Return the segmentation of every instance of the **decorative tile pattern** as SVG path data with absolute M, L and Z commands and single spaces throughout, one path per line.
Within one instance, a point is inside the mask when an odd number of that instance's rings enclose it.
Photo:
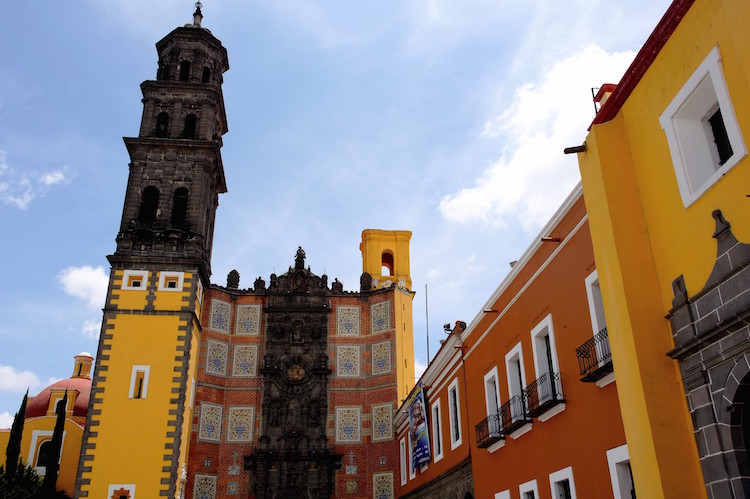
M 385 331 L 390 328 L 390 302 L 387 301 L 378 303 L 371 306 L 371 331 L 373 334 Z
M 393 499 L 394 495 L 393 488 L 393 472 L 387 473 L 378 473 L 373 475 L 373 499 Z
M 337 335 L 357 336 L 360 335 L 360 307 L 347 307 L 341 306 L 337 308 Z
M 212 300 L 211 305 L 211 310 L 210 325 L 211 329 L 229 334 L 230 331 L 231 315 L 231 305 L 230 303 L 217 300 Z
M 358 491 L 357 482 L 356 480 L 347 480 L 346 483 L 346 494 L 357 494 Z
M 228 344 L 211 340 L 208 340 L 207 345 L 206 365 L 205 369 L 206 373 L 216 375 L 225 376 L 226 374 L 228 354 Z
M 361 407 L 336 407 L 336 442 L 342 443 L 353 442 L 357 443 L 360 442 L 361 412 Z
M 372 441 L 378 441 L 388 440 L 392 439 L 393 406 L 390 402 L 386 404 L 372 406 Z
M 260 327 L 261 308 L 260 305 L 237 305 L 236 319 L 235 324 L 235 334 L 240 335 L 259 335 Z
M 257 357 L 258 345 L 236 345 L 234 348 L 233 364 L 232 369 L 232 375 L 239 377 L 252 377 L 257 375 Z
M 372 345 L 372 374 L 377 375 L 389 373 L 391 372 L 391 347 L 390 340 L 378 343 Z
M 358 377 L 360 374 L 360 346 L 337 346 L 337 360 L 336 362 L 337 376 L 344 377 Z
M 214 442 L 220 442 L 221 432 L 223 407 L 221 406 L 211 404 L 203 403 L 200 408 L 199 440 Z
M 228 423 L 226 440 L 229 442 L 252 442 L 254 419 L 254 407 L 230 407 L 228 411 Z
M 238 483 L 236 482 L 228 482 L 227 485 L 227 495 L 238 495 L 238 489 L 239 491 Z
M 194 499 L 215 499 L 216 495 L 216 476 L 195 474 L 194 491 L 193 495 Z

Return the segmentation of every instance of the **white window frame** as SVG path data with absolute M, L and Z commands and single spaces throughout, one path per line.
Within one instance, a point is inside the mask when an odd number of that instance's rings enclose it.
M 552 313 L 549 313 L 530 331 L 536 379 L 540 378 L 548 369 L 543 337 L 549 335 L 549 340 L 551 352 L 553 373 L 561 374 L 557 350 L 552 317 Z M 544 413 L 538 416 L 539 422 L 544 422 L 565 409 L 565 404 L 561 403 L 554 406 Z M 562 380 L 559 384 L 559 397 L 563 396 Z M 553 383 L 552 378 L 549 382 Z M 550 378 L 552 377 L 552 373 L 550 373 Z
M 491 423 L 490 417 L 493 415 L 493 399 L 497 406 L 494 413 L 499 414 L 502 404 L 499 389 L 499 378 L 497 366 L 494 366 L 491 370 L 484 375 L 484 385 L 486 412 L 488 420 L 488 431 L 490 436 L 499 435 L 502 431 L 502 422 L 499 417 L 495 422 Z M 491 454 L 505 445 L 505 439 L 503 438 L 490 445 L 487 449 Z M 493 433 L 491 430 L 490 424 L 497 424 L 498 426 Z M 494 381 L 494 393 L 491 393 L 490 385 L 490 381 Z
M 455 378 L 449 386 L 448 391 L 449 419 L 451 450 L 454 450 L 462 444 L 462 428 L 461 421 L 460 394 L 458 384 L 458 378 Z M 451 400 L 451 396 L 455 397 L 455 408 L 456 410 L 454 418 L 454 405 Z M 456 429 L 456 425 L 458 425 L 458 438 L 455 440 Z
M 416 476 L 416 467 L 414 463 L 413 456 L 413 450 L 411 437 L 409 434 L 407 438 L 408 464 L 409 462 L 409 476 L 410 480 L 414 480 Z
M 571 495 L 571 499 L 577 499 L 572 467 L 570 466 L 557 471 L 549 475 L 550 488 L 551 494 L 553 498 L 558 497 L 556 489 L 557 484 L 567 480 L 570 488 Z
M 443 438 L 442 434 L 443 426 L 441 418 L 442 413 L 441 408 L 441 402 L 439 396 L 435 402 L 431 404 L 432 428 L 432 448 L 434 452 L 437 448 L 440 450 L 433 455 L 433 462 L 438 462 L 443 458 L 444 454 Z
M 607 327 L 606 318 L 604 311 L 603 300 L 600 283 L 598 277 L 598 272 L 596 269 L 585 278 L 585 283 L 591 323 L 593 332 L 592 337 L 596 335 Z M 615 381 L 616 377 L 614 371 L 596 381 L 596 385 L 601 388 Z M 600 367 L 606 363 L 601 360 L 601 352 L 597 350 L 598 359 L 600 359 L 598 363 Z
M 123 275 L 121 289 L 125 290 L 129 290 L 146 291 L 148 286 L 148 281 L 149 271 L 145 270 L 124 270 Z M 131 278 L 140 278 L 141 286 L 133 286 L 127 283 L 131 282 Z
M 511 499 L 510 492 L 510 490 L 506 490 L 504 491 L 498 492 L 494 494 L 494 499 Z
M 404 486 L 407 482 L 407 465 L 408 465 L 406 453 L 406 438 L 402 438 L 400 441 L 400 461 L 401 481 L 401 485 Z
M 37 466 L 36 459 L 38 458 L 37 453 L 38 449 L 42 445 L 38 443 L 40 439 L 49 440 L 53 435 L 53 430 L 33 430 L 32 433 L 28 456 L 26 463 L 33 466 L 38 476 L 45 476 L 46 470 L 46 466 Z M 63 431 L 60 453 L 58 460 L 59 465 L 61 461 L 65 447 L 64 446 L 65 438 L 67 434 L 67 430 Z
M 607 450 L 606 454 L 610 476 L 614 499 L 629 499 L 629 496 L 623 496 L 623 485 L 624 478 L 620 472 L 622 469 L 618 467 L 630 462 L 628 447 L 626 443 L 624 445 Z M 628 475 L 627 479 L 629 482 L 630 478 Z M 631 483 L 627 483 L 628 488 Z
M 525 499 L 524 493 L 533 492 L 535 499 L 540 499 L 537 481 L 538 480 L 534 479 L 523 483 L 519 485 L 519 494 L 521 499 Z
M 509 400 L 516 396 L 522 395 L 524 390 L 528 384 L 526 379 L 523 355 L 522 343 L 518 342 L 505 356 L 506 375 L 508 386 Z M 511 364 L 514 360 L 519 363 L 521 376 L 519 390 L 514 390 L 514 380 L 516 375 L 515 370 L 511 368 Z M 528 423 L 510 434 L 510 438 L 517 439 L 531 429 L 533 423 Z M 516 414 L 511 414 L 513 421 L 520 416 Z
M 694 202 L 744 157 L 747 151 L 722 70 L 719 47 L 715 46 L 679 91 L 660 117 L 660 123 L 666 134 L 679 188 L 683 203 L 686 208 Z M 713 137 L 706 120 L 716 109 L 720 109 L 728 137 L 733 153 L 723 165 L 719 165 L 718 155 L 712 143 Z
M 141 390 L 140 399 L 144 399 L 148 397 L 147 396 L 150 372 L 150 365 L 133 365 L 131 373 L 131 377 L 128 398 L 135 399 L 136 384 L 137 376 L 139 372 L 144 372 L 143 380 L 143 384 Z
M 160 271 L 159 274 L 159 279 L 158 290 L 161 291 L 176 292 L 180 292 L 183 290 L 184 282 L 184 272 L 178 272 Z M 177 278 L 177 283 L 175 288 L 171 288 L 167 287 L 167 279 L 174 279 Z

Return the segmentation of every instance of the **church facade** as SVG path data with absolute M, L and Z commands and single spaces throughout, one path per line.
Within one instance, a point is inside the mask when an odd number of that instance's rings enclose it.
M 75 488 L 76 497 L 138 498 L 165 497 L 209 498 L 228 497 L 288 498 L 358 497 L 391 498 L 398 495 L 394 478 L 400 464 L 392 423 L 394 412 L 414 384 L 411 281 L 409 273 L 409 231 L 364 230 L 362 236 L 363 273 L 358 291 L 345 291 L 341 282 L 313 273 L 302 248 L 290 249 L 292 264 L 285 274 L 255 279 L 251 287 L 241 288 L 239 272 L 230 272 L 225 286 L 211 285 L 211 249 L 219 194 L 227 191 L 220 151 L 227 124 L 221 87 L 223 74 L 229 67 L 226 48 L 202 24 L 199 2 L 192 23 L 176 29 L 156 44 L 159 60 L 157 78 L 143 83 L 143 117 L 138 137 L 125 139 L 131 163 L 116 251 L 109 258 L 111 271 Z

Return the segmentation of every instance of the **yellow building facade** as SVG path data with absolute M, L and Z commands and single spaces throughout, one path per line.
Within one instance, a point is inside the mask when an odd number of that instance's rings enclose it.
M 750 168 L 745 137 L 750 129 L 750 30 L 750 4 L 742 0 L 675 0 L 621 81 L 600 108 L 578 157 L 606 315 L 623 419 L 638 497 L 746 497 L 750 490 L 741 476 L 747 476 L 749 462 L 743 435 L 750 419 L 741 415 L 749 344 L 745 319 L 750 309 L 746 293 L 750 280 L 743 272 L 749 250 L 736 240 L 750 242 L 750 220 L 747 215 Z

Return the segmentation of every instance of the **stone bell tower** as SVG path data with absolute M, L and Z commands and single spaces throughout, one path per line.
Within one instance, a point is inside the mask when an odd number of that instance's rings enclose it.
M 201 2 L 197 3 L 192 23 L 174 30 L 156 44 L 159 59 L 156 79 L 141 83 L 143 110 L 139 136 L 124 139 L 130 158 L 130 171 L 115 254 L 109 256 L 111 270 L 76 487 L 76 497 L 160 497 L 180 497 L 183 492 L 193 405 L 193 391 L 200 340 L 200 318 L 203 290 L 208 284 L 214 223 L 219 194 L 227 191 L 220 151 L 227 124 L 221 87 L 223 73 L 229 69 L 227 53 L 220 41 L 202 26 Z

